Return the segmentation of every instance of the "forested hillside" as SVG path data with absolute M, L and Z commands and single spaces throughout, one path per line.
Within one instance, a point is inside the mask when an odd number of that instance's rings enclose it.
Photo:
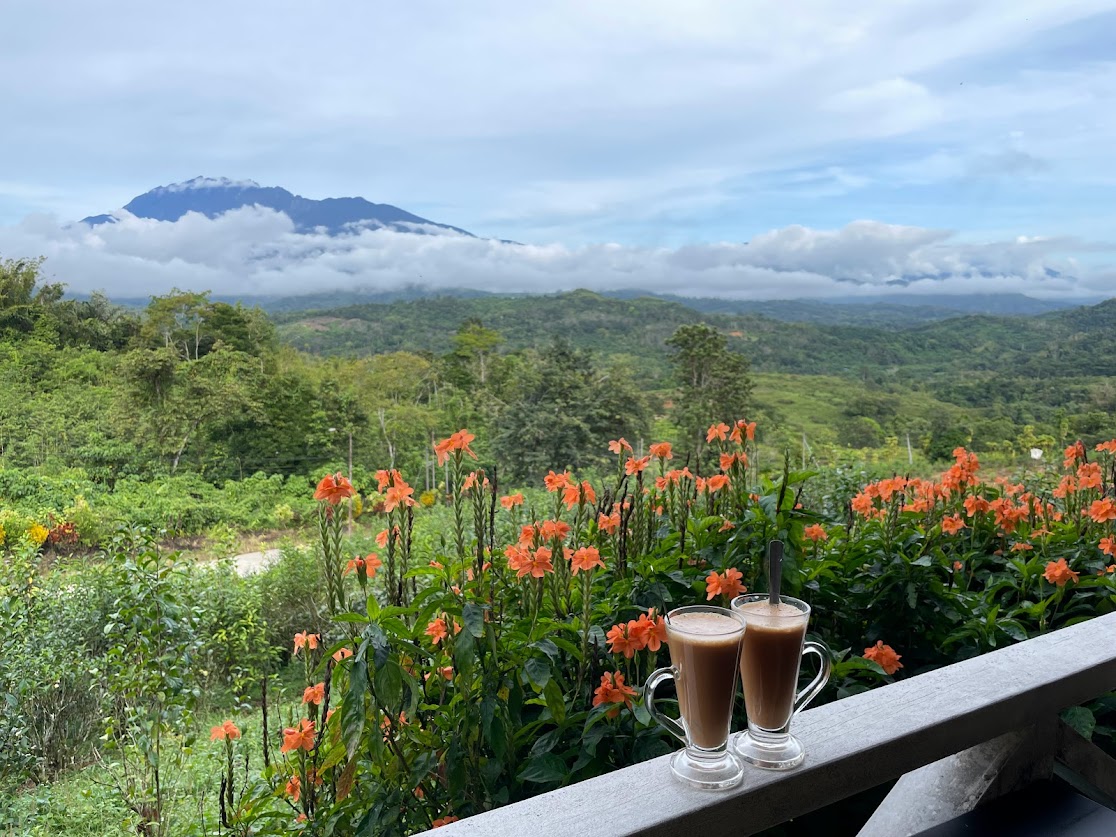
M 82 498 L 112 517 L 127 502 L 132 516 L 197 532 L 220 522 L 249 527 L 280 525 L 300 514 L 295 497 L 324 468 L 348 467 L 349 441 L 358 482 L 385 465 L 401 466 L 435 487 L 429 440 L 456 427 L 469 426 L 493 444 L 477 448 L 509 479 L 528 479 L 560 462 L 577 467 L 606 466 L 600 438 L 671 438 L 683 455 L 700 453 L 699 425 L 718 415 L 747 414 L 762 421 L 761 443 L 775 463 L 785 448 L 816 462 L 873 461 L 909 468 L 914 460 L 941 459 L 962 443 L 1011 463 L 1036 446 L 1052 451 L 1070 439 L 1100 440 L 1115 435 L 1116 302 L 1028 317 L 966 316 L 899 329 L 782 322 L 759 316 L 703 313 L 669 300 L 611 298 L 585 291 L 549 296 L 416 299 L 315 312 L 266 315 L 262 310 L 213 300 L 208 294 L 176 293 L 154 298 L 141 310 L 117 308 L 108 299 L 68 300 L 60 286 L 42 282 L 36 262 L 4 262 L 0 284 L 0 495 L 25 507 L 62 510 Z M 222 493 L 253 474 L 260 474 L 256 506 Z M 704 391 L 686 391 L 686 382 L 704 380 Z M 42 486 L 57 479 L 57 493 Z M 143 488 L 157 477 L 159 490 Z

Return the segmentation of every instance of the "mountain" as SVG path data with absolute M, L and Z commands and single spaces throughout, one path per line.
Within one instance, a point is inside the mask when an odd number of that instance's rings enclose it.
M 242 207 L 257 205 L 285 213 L 293 221 L 297 232 L 310 232 L 322 227 L 332 235 L 363 228 L 385 228 L 401 232 L 428 233 L 434 228 L 473 237 L 471 233 L 459 228 L 425 219 L 392 205 L 372 203 L 360 197 L 329 198 L 316 200 L 296 195 L 280 187 L 263 187 L 251 180 L 234 181 L 227 178 L 199 177 L 184 182 L 158 187 L 132 199 L 123 209 L 138 217 L 164 221 L 176 221 L 189 212 L 197 212 L 212 218 Z M 81 219 L 91 225 L 116 222 L 114 214 L 102 214 Z

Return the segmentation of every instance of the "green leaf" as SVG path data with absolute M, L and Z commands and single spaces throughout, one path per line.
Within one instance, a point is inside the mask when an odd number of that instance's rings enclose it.
M 341 734 L 347 754 L 351 759 L 356 752 L 360 742 L 365 723 L 365 709 L 364 700 L 367 681 L 367 663 L 362 660 L 354 664 L 350 673 L 349 688 L 341 708 Z
M 455 637 L 454 658 L 454 666 L 458 673 L 467 677 L 472 673 L 475 657 L 475 645 L 473 635 L 467 631 L 463 631 Z
M 530 759 L 518 777 L 523 782 L 547 783 L 561 781 L 566 777 L 566 763 L 554 754 L 548 753 Z
M 398 663 L 393 660 L 389 660 L 383 665 L 377 668 L 374 677 L 374 685 L 377 697 L 382 704 L 394 713 L 402 701 L 403 693 L 402 673 Z
M 1063 721 L 1087 740 L 1091 740 L 1096 726 L 1096 718 L 1088 708 L 1082 707 L 1072 707 L 1062 712 L 1060 716 Z
M 463 613 L 464 626 L 474 638 L 480 638 L 484 633 L 484 609 L 473 602 L 464 604 Z
M 528 678 L 538 691 L 545 688 L 550 681 L 551 677 L 551 672 L 549 660 L 544 657 L 530 657 L 524 666 L 524 670 Z
M 566 715 L 566 709 L 565 700 L 561 690 L 556 681 L 551 679 L 547 684 L 543 691 L 543 697 L 550 712 L 555 721 L 560 724 L 564 722 Z
M 539 756 L 550 752 L 558 742 L 562 729 L 556 728 L 537 738 L 531 748 L 529 755 L 532 757 Z

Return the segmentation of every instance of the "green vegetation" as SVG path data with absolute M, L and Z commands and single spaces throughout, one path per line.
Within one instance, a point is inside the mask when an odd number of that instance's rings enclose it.
M 568 472 L 547 475 L 547 491 L 501 497 L 484 470 L 473 470 L 472 434 L 460 430 L 436 446 L 449 475 L 447 504 L 424 508 L 398 471 L 376 476 L 385 501 L 373 527 L 384 526 L 373 553 L 369 529 L 348 538 L 345 507 L 357 498 L 346 478 L 329 474 L 316 488 L 316 550 L 292 550 L 258 577 L 238 578 L 227 565 L 197 566 L 162 551 L 144 531 L 118 532 L 102 561 L 44 572 L 44 553 L 26 537 L 3 553 L 11 572 L 0 588 L 0 631 L 10 638 L 0 659 L 0 697 L 13 708 L 0 731 L 0 793 L 6 824 L 20 833 L 81 835 L 99 823 L 106 833 L 165 835 L 408 834 L 668 752 L 672 745 L 648 715 L 640 689 L 649 672 L 666 661 L 660 614 L 680 604 L 711 600 L 724 604 L 743 588 L 762 589 L 764 546 L 775 537 L 787 542 L 783 588 L 814 606 L 812 630 L 834 653 L 834 675 L 823 699 L 834 700 L 1116 609 L 1116 502 L 1109 492 L 1116 470 L 1116 442 L 1067 450 L 1061 480 L 1055 468 L 1032 474 L 1027 484 L 982 480 L 978 458 L 965 450 L 937 481 L 898 477 L 809 488 L 816 474 L 787 470 L 773 478 L 755 470 L 751 425 L 740 421 L 709 428 L 710 448 L 720 467 L 706 479 L 676 467 L 670 446 L 657 444 L 646 461 L 619 447 L 611 476 L 591 483 Z M 1110 750 L 1116 745 L 1116 695 L 1063 714 L 1080 733 Z M 841 494 L 835 520 L 798 501 L 820 493 Z
M 129 312 L 100 297 L 76 302 L 42 280 L 37 262 L 0 262 L 0 565 L 0 701 L 12 709 L 0 723 L 0 829 L 32 834 L 218 834 L 221 776 L 228 834 L 290 834 L 296 814 L 337 833 L 397 834 L 472 813 L 667 751 L 633 686 L 665 655 L 645 645 L 626 657 L 617 642 L 673 605 L 705 599 L 708 578 L 763 587 L 758 559 L 771 536 L 789 541 L 787 584 L 817 606 L 817 631 L 839 658 L 829 700 L 1116 608 L 1111 446 L 1094 455 L 1094 444 L 1114 437 L 1116 302 L 1031 317 L 890 322 L 887 329 L 694 310 L 666 300 L 608 298 L 582 291 L 554 296 L 417 300 L 275 316 L 196 293 L 171 293 Z M 246 532 L 275 530 L 321 542 L 314 550 L 287 546 L 279 563 L 244 579 L 224 563 L 198 563 L 170 548 L 180 536 L 208 536 L 217 555 L 233 555 Z M 1002 475 L 1023 474 L 1027 489 L 980 480 L 968 453 L 936 484 L 916 479 L 940 472 L 959 446 L 974 450 Z M 1111 747 L 1112 697 L 1073 715 L 1083 731 Z M 301 717 L 315 724 L 315 746 L 280 749 Z M 880 639 L 902 654 L 902 671 L 861 656 Z M 230 719 L 244 737 L 209 742 L 209 727 Z M 343 505 L 313 500 L 314 485 L 344 487 Z M 295 635 L 321 635 L 321 645 L 294 653 Z M 1072 462 L 1061 484 L 1054 469 L 1069 444 Z M 265 764 L 262 684 L 270 692 Z M 737 415 L 759 424 L 753 441 L 747 424 L 717 427 Z M 533 489 L 550 469 L 550 493 Z

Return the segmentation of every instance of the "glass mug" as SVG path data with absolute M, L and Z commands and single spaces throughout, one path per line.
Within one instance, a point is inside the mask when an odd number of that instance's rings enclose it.
M 670 759 L 671 771 L 681 781 L 699 788 L 712 790 L 730 788 L 740 783 L 743 777 L 743 765 L 730 751 L 728 745 L 736 689 L 738 665 L 745 629 L 744 619 L 729 609 L 700 605 L 678 608 L 666 614 L 665 623 L 672 666 L 654 671 L 645 684 L 646 707 L 653 718 L 686 746 Z M 663 714 L 655 704 L 655 690 L 660 683 L 673 679 L 677 690 L 680 719 L 676 720 Z
M 733 748 L 742 759 L 758 767 L 781 770 L 793 768 L 804 760 L 805 752 L 801 742 L 789 732 L 791 720 L 819 693 L 829 679 L 831 668 L 831 654 L 822 643 L 804 640 L 811 610 L 805 602 L 781 595 L 779 605 L 770 605 L 767 594 L 748 594 L 735 597 L 731 603 L 732 610 L 744 619 L 746 627 L 739 667 L 744 695 L 748 729 L 734 737 Z M 808 653 L 819 656 L 820 671 L 801 693 L 796 694 L 801 659 Z

